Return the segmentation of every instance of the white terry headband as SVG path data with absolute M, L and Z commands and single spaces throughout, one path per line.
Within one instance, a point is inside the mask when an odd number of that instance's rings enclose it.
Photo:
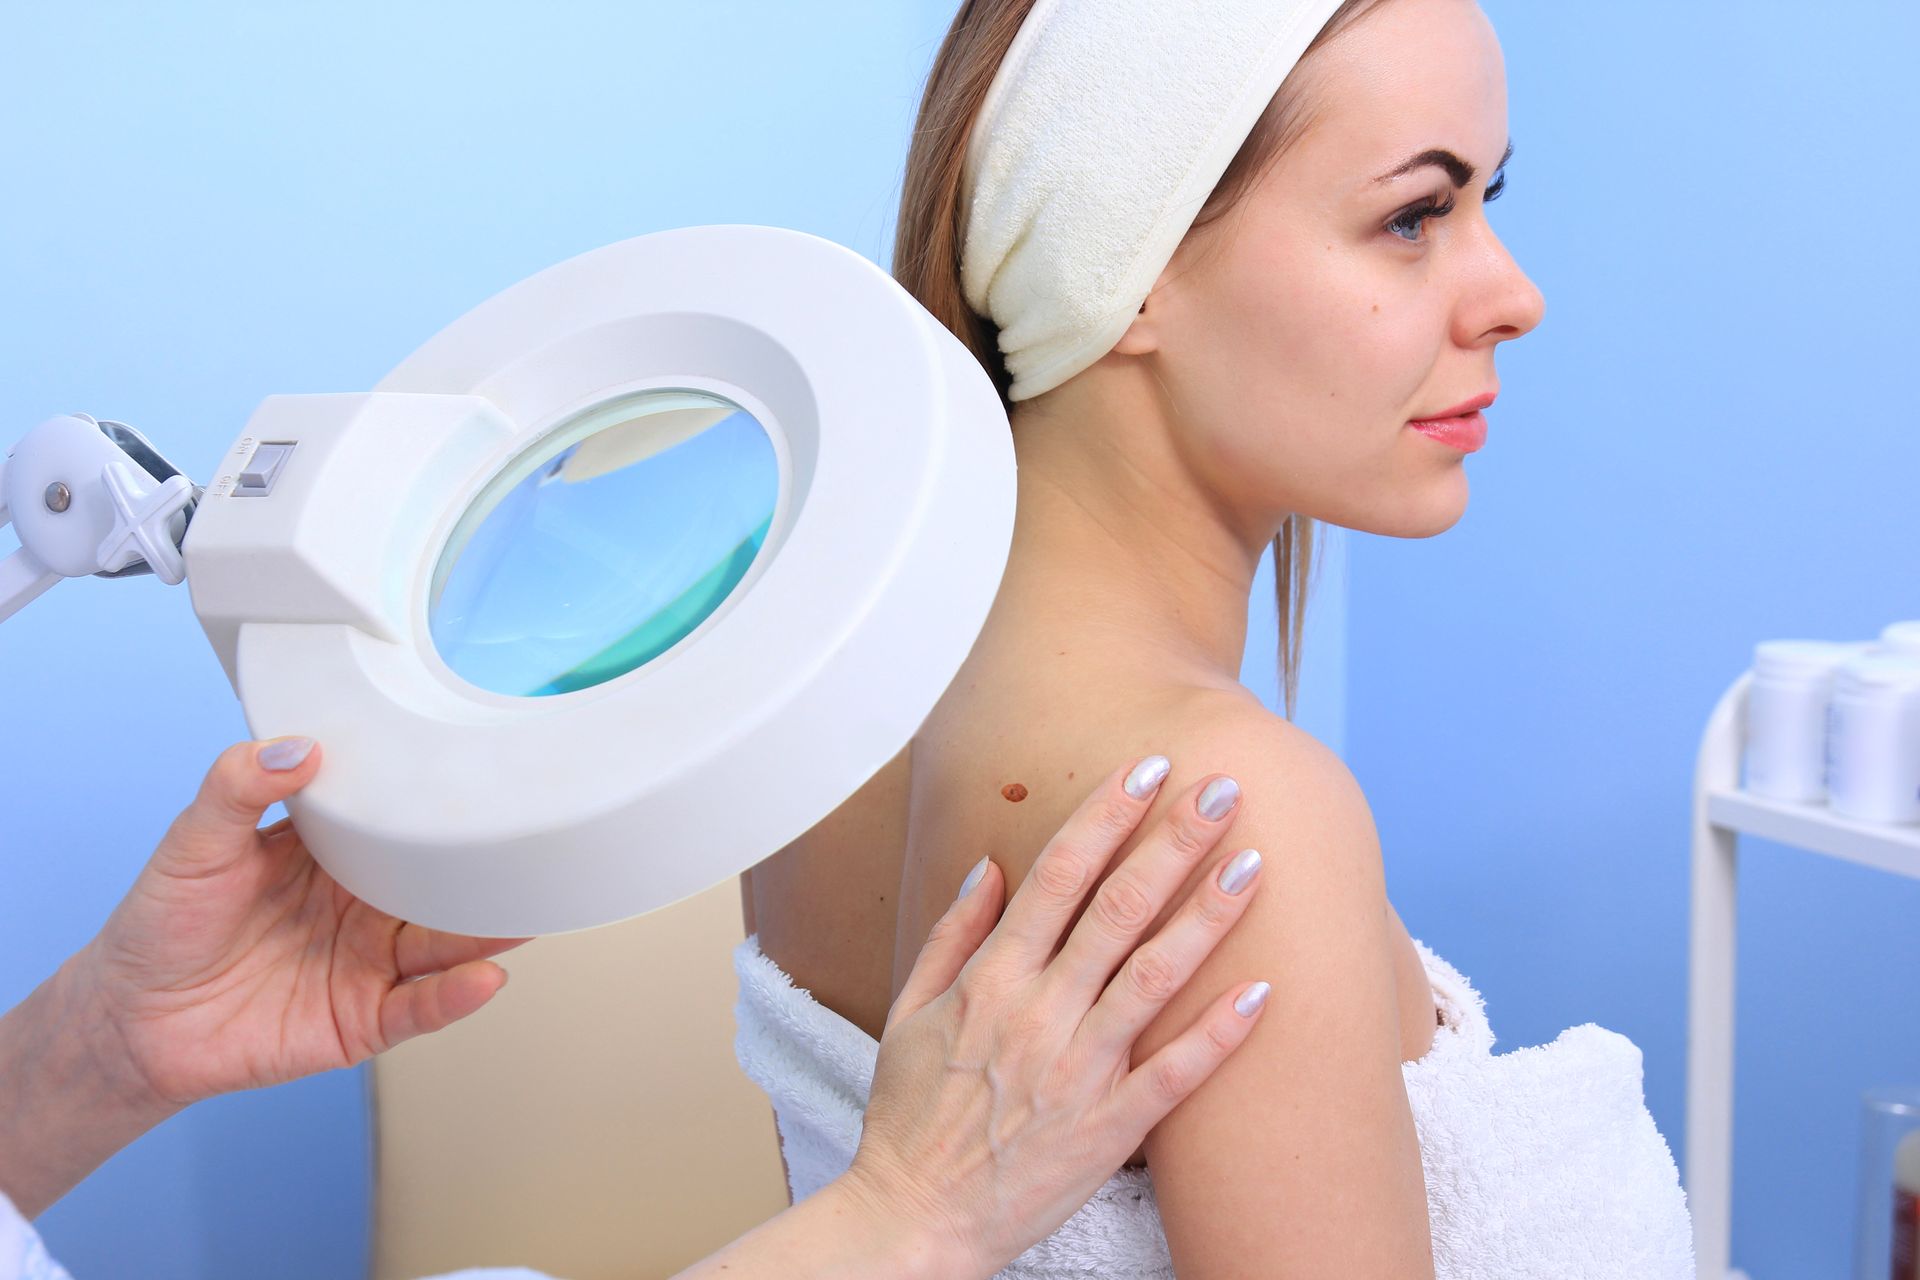
M 970 137 L 963 174 L 962 287 L 968 305 L 997 325 L 1015 402 L 1043 393 L 1096 362 L 1118 342 L 1272 96 L 1342 0 L 1037 0 L 997 72 Z

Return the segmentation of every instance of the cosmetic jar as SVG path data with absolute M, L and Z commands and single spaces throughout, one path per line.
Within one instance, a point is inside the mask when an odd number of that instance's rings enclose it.
M 1745 774 L 1744 789 L 1754 794 L 1792 802 L 1819 803 L 1826 795 L 1826 741 L 1828 706 L 1835 668 L 1863 653 L 1871 642 L 1841 642 L 1814 640 L 1768 640 L 1756 645 L 1746 716 L 1744 751 Z
M 1835 812 L 1857 820 L 1893 824 L 1920 823 L 1920 655 L 1880 652 L 1860 655 L 1841 665 L 1835 672 L 1828 713 L 1827 780 L 1830 806 Z
M 1920 656 L 1920 619 L 1890 623 L 1882 632 L 1880 638 L 1880 647 L 1882 651 Z

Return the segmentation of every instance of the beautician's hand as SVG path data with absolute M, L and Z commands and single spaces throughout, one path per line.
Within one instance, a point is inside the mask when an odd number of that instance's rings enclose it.
M 265 808 L 299 790 L 319 772 L 321 751 L 294 737 L 269 744 L 239 743 L 218 757 L 193 803 L 178 816 L 133 887 L 84 954 L 87 984 L 123 1037 L 134 1064 L 159 1097 L 178 1104 L 357 1064 L 407 1039 L 442 1028 L 480 1008 L 508 980 L 505 970 L 488 960 L 527 939 L 483 939 L 445 933 L 401 921 L 358 900 L 319 867 L 288 820 L 258 830 Z
M 681 1276 L 681 1280 L 715 1277 L 988 1277 L 1060 1226 L 1119 1168 L 1153 1126 L 1206 1079 L 1247 1036 L 1258 1017 L 1266 985 L 1249 982 L 1225 991 L 1191 1027 L 1136 1068 L 1129 1063 L 1134 1041 L 1243 913 L 1258 877 L 1242 877 L 1237 894 L 1222 888 L 1219 872 L 1235 860 L 1222 856 L 1160 933 L 1136 948 L 1144 931 L 1231 824 L 1200 818 L 1194 801 L 1210 775 L 1191 788 L 1103 885 L 1062 946 L 1060 936 L 1119 847 L 1132 835 L 1154 798 L 1127 794 L 1124 768 L 1107 777 L 1047 847 L 1002 916 L 1003 878 L 993 863 L 935 926 L 885 1025 L 860 1146 L 848 1173 Z
M 217 759 L 191 805 L 180 814 L 100 933 L 0 1024 L 0 1072 L 10 1095 L 0 1107 L 0 1186 L 29 1217 L 44 1209 L 119 1146 L 192 1101 L 356 1064 L 402 1041 L 443 1027 L 481 1008 L 507 978 L 489 959 L 526 939 L 475 939 L 406 924 L 357 900 L 318 866 L 288 821 L 257 829 L 266 808 L 299 790 L 318 773 L 321 753 L 304 738 L 234 745 Z

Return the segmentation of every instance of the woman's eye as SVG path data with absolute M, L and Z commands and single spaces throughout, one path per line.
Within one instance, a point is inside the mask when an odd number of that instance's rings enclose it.
M 1443 217 L 1454 210 L 1456 202 L 1450 198 L 1443 204 L 1428 198 L 1396 215 L 1387 225 L 1387 230 L 1411 243 L 1420 243 L 1420 227 L 1427 219 Z M 1488 186 L 1482 202 L 1498 199 L 1505 187 L 1505 177 L 1503 169 Z
M 1412 243 L 1420 242 L 1419 229 L 1427 218 L 1443 217 L 1454 209 L 1456 203 L 1450 199 L 1444 204 L 1439 204 L 1428 198 L 1398 214 L 1386 225 L 1389 232 Z M 1411 231 L 1412 235 L 1403 235 L 1402 228 Z

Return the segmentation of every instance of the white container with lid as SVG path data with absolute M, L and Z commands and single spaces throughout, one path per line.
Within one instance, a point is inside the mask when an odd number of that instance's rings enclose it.
M 1865 651 L 1872 642 L 1840 642 L 1816 640 L 1773 640 L 1757 643 L 1746 715 L 1744 789 L 1754 794 L 1793 802 L 1818 803 L 1826 796 L 1826 740 L 1828 703 L 1835 669 Z
M 1836 670 L 1829 708 L 1827 768 L 1830 806 L 1835 812 L 1858 820 L 1892 824 L 1920 823 L 1920 656 L 1885 651 L 1857 656 Z
M 1880 638 L 1880 647 L 1882 651 L 1902 653 L 1920 656 L 1920 619 L 1890 623 L 1882 632 Z

